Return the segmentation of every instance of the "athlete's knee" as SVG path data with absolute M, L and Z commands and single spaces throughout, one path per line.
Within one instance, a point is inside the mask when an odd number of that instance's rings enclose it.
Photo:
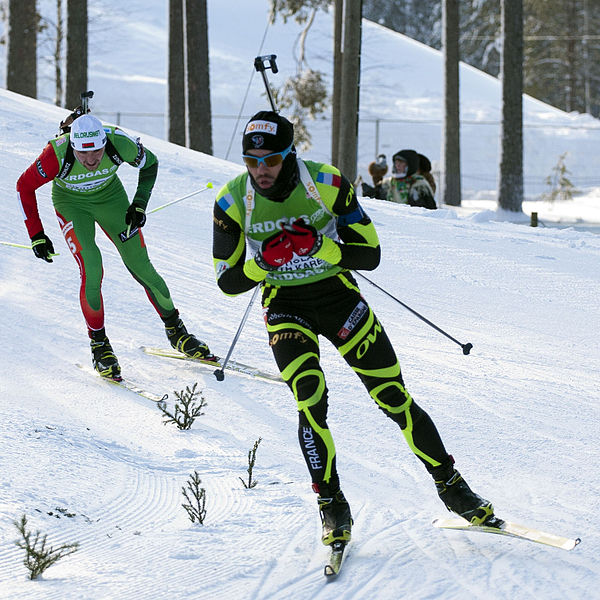
M 390 381 L 371 390 L 371 394 L 380 409 L 390 418 L 400 425 L 403 430 L 407 425 L 407 413 L 410 413 L 411 419 L 419 414 L 420 409 L 414 402 L 409 394 L 401 383 L 397 381 Z

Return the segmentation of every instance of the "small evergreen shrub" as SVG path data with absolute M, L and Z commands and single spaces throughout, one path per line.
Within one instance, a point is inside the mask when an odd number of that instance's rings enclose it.
M 259 445 L 262 440 L 263 439 L 259 437 L 257 441 L 255 442 L 253 447 L 248 453 L 248 466 L 247 470 L 248 474 L 248 482 L 241 478 L 239 478 L 242 482 L 245 488 L 248 489 L 254 488 L 258 482 L 255 480 L 253 480 L 253 469 L 255 465 L 256 457 L 256 452 Z
M 171 423 L 175 423 L 180 430 L 189 430 L 197 417 L 204 414 L 203 409 L 207 404 L 200 390 L 196 392 L 197 383 L 195 383 L 192 388 L 188 387 L 180 392 L 174 392 L 177 398 L 174 409 L 174 414 L 168 410 L 166 401 L 167 395 L 156 404 L 165 418 L 164 424 Z
M 29 578 L 32 580 L 36 579 L 49 567 L 61 559 L 77 551 L 80 543 L 64 544 L 56 548 L 47 545 L 47 535 L 42 535 L 40 531 L 33 532 L 27 529 L 27 519 L 24 513 L 19 521 L 13 521 L 23 539 L 15 541 L 16 545 L 25 551 L 24 564 L 29 572 Z
M 196 522 L 203 524 L 206 514 L 205 503 L 206 505 L 206 494 L 205 489 L 200 487 L 201 481 L 198 472 L 194 471 L 187 482 L 186 486 L 182 487 L 182 492 L 186 502 L 181 505 L 186 511 L 192 523 Z

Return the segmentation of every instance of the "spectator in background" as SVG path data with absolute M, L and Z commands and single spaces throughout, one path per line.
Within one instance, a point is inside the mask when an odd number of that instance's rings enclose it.
M 388 167 L 385 154 L 378 154 L 376 161 L 371 162 L 368 167 L 368 171 L 372 178 L 373 186 L 362 182 L 362 178 L 360 178 L 360 183 L 362 183 L 362 191 L 363 195 L 373 198 L 381 199 L 385 199 L 386 196 L 381 185 L 384 177 L 388 171 Z M 356 183 L 354 187 L 358 187 Z
M 392 172 L 391 176 L 383 180 L 382 186 L 386 193 L 386 199 L 393 202 L 432 209 L 437 209 L 434 197 L 434 192 L 424 175 L 419 174 L 419 155 L 415 150 L 405 149 L 394 154 Z
M 435 180 L 431 172 L 432 166 L 430 160 L 424 155 L 419 153 L 418 156 L 419 162 L 419 166 L 417 170 L 417 174 L 422 176 L 426 179 L 430 186 L 435 195 L 436 189 L 436 185 Z

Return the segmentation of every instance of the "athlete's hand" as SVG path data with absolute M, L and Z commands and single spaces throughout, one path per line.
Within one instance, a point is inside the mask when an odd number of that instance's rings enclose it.
M 31 237 L 32 249 L 36 257 L 44 260 L 49 263 L 53 262 L 52 257 L 54 254 L 54 248 L 51 240 L 47 237 L 43 231 Z
M 312 225 L 304 223 L 303 219 L 300 219 L 291 224 L 284 226 L 284 229 L 293 246 L 294 252 L 299 256 L 311 256 L 319 250 L 322 244 L 322 234 L 318 232 Z
M 293 246 L 285 231 L 282 230 L 274 234 L 262 242 L 261 250 L 255 257 L 258 266 L 268 271 L 274 270 L 290 261 L 293 256 Z
M 125 219 L 125 223 L 133 229 L 143 227 L 146 221 L 145 208 L 135 201 L 128 207 L 126 212 Z

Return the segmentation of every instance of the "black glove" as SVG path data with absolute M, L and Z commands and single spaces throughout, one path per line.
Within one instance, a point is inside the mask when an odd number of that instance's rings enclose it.
M 52 243 L 50 239 L 46 236 L 43 231 L 31 237 L 32 249 L 36 257 L 44 260 L 47 262 L 53 262 L 51 257 L 54 253 L 54 248 Z
M 133 229 L 143 227 L 146 221 L 145 207 L 143 207 L 139 202 L 134 201 L 128 208 L 126 212 L 125 219 L 125 223 Z

